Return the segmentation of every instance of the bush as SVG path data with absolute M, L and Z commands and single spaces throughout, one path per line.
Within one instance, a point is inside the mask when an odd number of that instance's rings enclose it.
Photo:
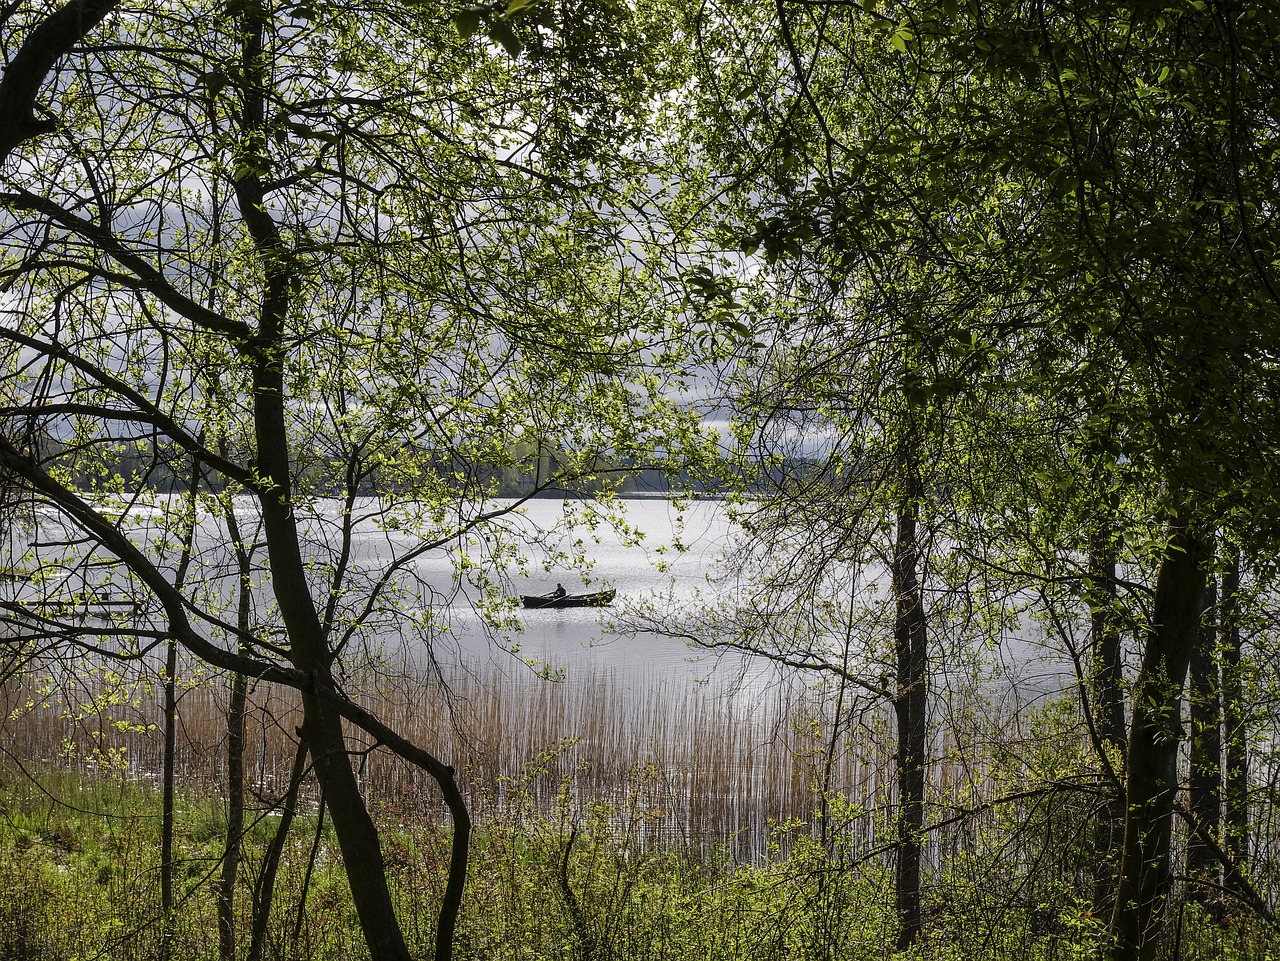
M 25 853 L 9 849 L 0 861 L 0 905 L 0 956 L 8 961 L 47 961 L 54 957 L 48 946 L 50 942 L 50 907 L 56 894 L 39 863 L 40 853 L 38 847 L 29 847 Z

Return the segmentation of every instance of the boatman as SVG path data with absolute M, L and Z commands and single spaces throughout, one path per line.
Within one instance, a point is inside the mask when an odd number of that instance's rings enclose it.
M 557 586 L 551 597 L 558 599 L 564 597 L 567 592 L 561 583 L 557 583 Z

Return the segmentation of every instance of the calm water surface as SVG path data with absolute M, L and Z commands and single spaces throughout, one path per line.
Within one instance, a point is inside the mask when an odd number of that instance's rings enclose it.
M 433 590 L 433 610 L 448 627 L 447 642 L 434 645 L 433 654 L 442 667 L 514 676 L 532 673 L 528 662 L 564 675 L 567 681 L 590 681 L 605 677 L 624 691 L 695 685 L 748 698 L 759 694 L 774 676 L 760 664 L 746 669 L 739 658 L 717 659 L 701 654 L 681 640 L 652 633 L 624 634 L 610 624 L 617 611 L 657 596 L 663 608 L 677 610 L 695 603 L 710 579 L 724 571 L 723 555 L 735 531 L 725 503 L 711 500 L 690 502 L 681 509 L 663 498 L 626 500 L 618 505 L 623 521 L 638 537 L 626 538 L 609 524 L 569 524 L 573 505 L 551 498 L 531 500 L 500 523 L 530 546 L 525 573 L 515 565 L 500 566 L 473 552 L 475 560 L 511 596 L 547 593 L 561 582 L 569 592 L 614 588 L 618 595 L 614 607 L 521 610 L 522 630 L 495 638 L 471 605 L 477 592 L 458 582 L 455 556 L 445 547 L 414 560 L 414 573 Z M 1061 689 L 1065 667 L 1060 657 L 1024 638 L 1033 635 L 1030 630 L 1003 640 L 987 655 L 1010 669 L 1002 677 L 1018 675 L 1042 694 Z M 225 530 L 216 518 L 205 518 L 197 535 L 197 567 L 204 565 L 210 598 L 216 608 L 220 591 L 229 612 L 234 581 L 228 562 Z M 392 558 L 417 546 L 409 531 L 385 530 L 368 522 L 357 528 L 353 556 L 356 563 L 376 573 Z M 304 527 L 313 540 L 312 559 L 327 562 L 337 539 L 338 502 L 319 502 Z M 158 507 L 142 507 L 130 512 L 135 539 L 147 550 L 156 551 Z M 589 568 L 580 570 L 547 559 L 579 542 Z M 53 519 L 43 517 L 37 537 L 55 543 L 70 536 Z M 246 532 L 251 534 L 252 511 L 248 502 L 237 513 Z M 415 660 L 425 656 L 425 651 L 409 642 L 406 653 Z M 378 503 L 371 500 L 356 506 L 372 514 Z M 265 611 L 271 603 L 264 593 L 259 602 Z M 384 636 L 393 647 L 401 638 Z
M 567 569 L 542 570 L 535 564 L 532 574 L 507 576 L 506 582 L 511 595 L 548 593 L 560 582 L 571 593 L 612 588 L 618 592 L 614 607 L 521 610 L 524 632 L 516 638 L 520 656 L 565 672 L 566 678 L 608 674 L 625 687 L 665 682 L 739 682 L 741 672 L 699 655 L 686 642 L 652 633 L 616 634 L 610 621 L 628 603 L 642 603 L 657 593 L 668 603 L 693 602 L 697 593 L 720 568 L 721 556 L 731 537 L 732 525 L 723 502 L 697 500 L 679 511 L 667 499 L 629 499 L 620 505 L 626 524 L 643 535 L 637 543 L 628 543 L 614 527 L 577 525 L 554 533 L 551 549 L 581 540 L 591 567 L 586 575 Z M 491 641 L 464 593 L 454 597 L 449 614 L 462 657 L 473 664 L 503 665 L 512 659 Z M 530 530 L 551 530 L 564 520 L 565 502 L 553 499 L 540 499 L 528 502 L 521 510 Z M 454 576 L 449 558 L 432 556 L 419 563 L 420 572 L 430 581 L 445 582 Z
M 614 607 L 520 611 L 524 629 L 496 642 L 471 604 L 479 593 L 457 580 L 452 544 L 413 561 L 414 574 L 432 589 L 432 604 L 441 622 L 449 624 L 448 642 L 435 645 L 436 657 L 470 668 L 494 668 L 528 672 L 529 659 L 569 677 L 608 674 L 622 684 L 704 680 L 712 668 L 683 642 L 654 634 L 622 635 L 610 629 L 609 620 L 621 607 L 659 592 L 677 603 L 692 598 L 715 570 L 732 531 L 725 504 L 717 501 L 693 501 L 681 511 L 662 498 L 627 500 L 619 506 L 623 520 L 639 537 L 628 539 L 610 525 L 567 524 L 574 505 L 550 498 L 531 500 L 500 522 L 506 530 L 527 540 L 528 574 L 514 568 L 491 571 L 492 563 L 472 552 L 478 564 L 490 571 L 509 596 L 548 593 L 559 581 L 571 593 L 609 587 L 618 591 Z M 224 522 L 204 514 L 197 532 L 195 559 L 187 583 L 205 583 L 204 604 L 231 621 L 235 580 Z M 384 530 L 369 521 L 357 527 L 352 555 L 354 564 L 376 574 L 396 556 L 416 547 L 416 536 L 406 530 Z M 54 512 L 42 510 L 34 527 L 35 560 L 28 562 L 47 571 L 70 571 L 76 535 Z M 159 523 L 163 513 L 175 503 L 135 504 L 128 513 L 131 538 L 163 568 L 173 568 L 176 538 L 169 536 L 166 547 Z M 337 546 L 339 502 L 314 503 L 302 525 L 312 544 L 303 553 L 319 565 L 327 563 Z M 121 598 L 129 594 L 123 573 L 100 566 L 90 589 Z M 14 583 L 6 586 L 34 599 L 43 591 L 82 592 L 86 589 L 78 574 L 42 588 Z M 557 550 L 565 550 L 579 540 L 590 570 L 582 571 L 546 563 Z M 244 536 L 253 539 L 256 524 L 253 506 L 246 499 L 236 509 Z M 379 505 L 371 499 L 356 504 L 356 513 L 376 514 Z M 268 591 L 259 589 L 257 605 L 260 613 L 273 607 Z M 254 563 L 265 564 L 265 553 L 260 551 Z M 394 648 L 399 638 L 384 637 Z

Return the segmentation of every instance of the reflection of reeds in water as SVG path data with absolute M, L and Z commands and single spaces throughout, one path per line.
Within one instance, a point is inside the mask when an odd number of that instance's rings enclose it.
M 622 828 L 648 840 L 699 845 L 725 844 L 736 858 L 751 858 L 761 850 L 773 823 L 815 820 L 831 731 L 816 699 L 802 696 L 787 705 L 781 698 L 730 696 L 661 681 L 630 691 L 611 674 L 550 683 L 525 672 L 511 678 L 494 672 L 451 677 L 448 689 L 415 676 L 383 677 L 363 701 L 378 717 L 457 769 L 476 821 L 553 813 L 576 818 L 594 801 L 608 804 Z M 33 680 L 5 687 L 5 744 L 18 760 L 72 759 L 142 778 L 155 777 L 161 766 L 160 685 L 124 691 L 124 699 L 101 697 L 105 683 L 78 675 L 75 693 L 58 683 L 41 698 Z M 893 737 L 878 710 L 850 737 L 843 738 L 826 775 L 829 790 L 845 796 L 840 834 L 858 850 L 884 843 L 893 792 Z M 244 769 L 253 795 L 266 804 L 283 792 L 294 756 L 301 717 L 293 691 L 261 687 L 251 692 Z M 195 788 L 218 792 L 224 790 L 227 686 L 223 680 L 209 680 L 185 689 L 179 702 L 178 776 Z M 409 814 L 445 816 L 432 779 L 353 731 L 350 745 L 370 804 Z M 101 703 L 79 709 L 93 695 Z

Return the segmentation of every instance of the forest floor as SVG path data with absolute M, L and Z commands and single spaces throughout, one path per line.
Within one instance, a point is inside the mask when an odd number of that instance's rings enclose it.
M 726 853 L 645 846 L 637 840 L 643 811 L 622 812 L 600 805 L 538 816 L 516 805 L 476 830 L 468 889 L 456 946 L 459 959 L 725 959 L 880 959 L 893 956 L 892 876 L 885 858 L 855 863 L 836 846 L 822 846 L 800 825 L 780 825 L 769 858 L 752 865 L 733 863 Z M 226 814 L 223 800 L 180 790 L 176 807 L 174 909 L 167 924 L 160 908 L 161 792 L 153 785 L 54 767 L 23 771 L 12 764 L 0 769 L 0 957 L 10 961 L 217 959 L 219 954 L 215 891 L 225 844 Z M 983 891 L 966 882 L 962 865 L 950 865 L 929 879 L 927 935 L 908 957 L 938 961 L 1024 958 L 1062 961 L 1102 957 L 1103 927 L 1084 905 L 1026 903 L 1016 884 Z M 334 839 L 314 807 L 298 814 L 283 854 L 263 955 L 269 961 L 356 961 L 367 958 Z M 416 957 L 430 958 L 448 850 L 448 827 L 391 807 L 377 812 L 405 934 Z M 1171 957 L 1261 960 L 1280 956 L 1280 938 L 1246 917 L 1217 924 L 1191 905 L 1179 908 Z M 255 886 L 279 816 L 259 813 L 248 819 L 235 904 L 239 958 L 247 953 Z

